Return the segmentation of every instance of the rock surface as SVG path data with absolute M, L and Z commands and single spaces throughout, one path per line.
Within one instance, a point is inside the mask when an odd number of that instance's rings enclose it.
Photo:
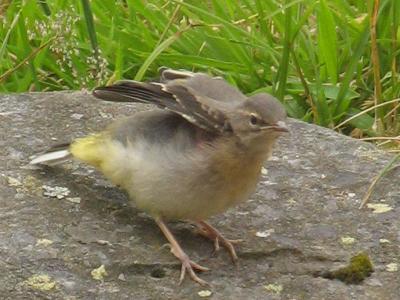
M 217 256 L 211 256 L 212 244 L 192 232 L 192 227 L 184 223 L 174 223 L 170 226 L 192 259 L 213 270 L 199 275 L 212 284 L 204 289 L 187 278 L 181 286 L 177 285 L 180 266 L 165 245 L 166 241 L 151 219 L 127 203 L 126 195 L 106 181 L 99 173 L 76 162 L 52 168 L 31 168 L 27 166 L 30 156 L 49 147 L 101 129 L 115 117 L 148 108 L 144 106 L 101 102 L 82 92 L 68 93 L 37 93 L 0 96 L 0 299 L 255 299 L 400 299 L 400 260 L 400 209 L 399 170 L 395 169 L 379 184 L 369 203 L 386 204 L 392 210 L 378 214 L 367 208 L 359 210 L 358 206 L 371 180 L 384 166 L 392 156 L 369 145 L 338 134 L 330 130 L 296 121 L 290 121 L 291 134 L 280 139 L 272 159 L 265 164 L 266 169 L 257 190 L 248 202 L 210 221 L 229 237 L 245 239 L 237 248 L 240 259 L 238 268 L 232 265 L 226 252 L 222 250 Z M 347 264 L 351 257 L 362 251 L 369 253 L 376 271 L 360 285 L 349 285 L 340 281 L 321 278 L 316 273 L 335 269 Z

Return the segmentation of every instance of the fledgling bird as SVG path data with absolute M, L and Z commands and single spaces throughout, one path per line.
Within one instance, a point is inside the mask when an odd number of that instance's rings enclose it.
M 73 157 L 97 168 L 110 180 L 127 191 L 131 200 L 135 202 L 137 207 L 152 216 L 171 245 L 171 251 L 182 263 L 180 278 L 180 284 L 187 273 L 195 281 L 203 285 L 208 283 L 196 275 L 194 270 L 203 271 L 208 269 L 190 260 L 166 225 L 165 220 L 188 220 L 197 224 L 202 235 L 212 240 L 217 251 L 220 244 L 227 248 L 233 261 L 238 259 L 233 245 L 235 241 L 226 239 L 221 233 L 204 220 L 246 200 L 256 187 L 264 161 L 270 156 L 275 142 L 282 132 L 288 131 L 285 123 L 286 113 L 280 102 L 270 95 L 261 93 L 248 97 L 222 79 L 204 74 L 162 68 L 160 75 L 160 82 L 121 81 L 111 86 L 99 87 L 92 92 L 94 96 L 104 100 L 119 102 L 136 102 L 156 104 L 161 109 L 146 111 L 115 121 L 102 132 L 74 140 L 71 144 L 56 148 L 34 158 L 30 164 L 56 164 Z

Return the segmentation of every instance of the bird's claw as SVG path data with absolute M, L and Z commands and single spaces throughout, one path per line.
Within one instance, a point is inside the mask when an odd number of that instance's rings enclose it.
M 198 229 L 199 234 L 209 239 L 214 242 L 214 253 L 218 252 L 220 250 L 220 246 L 221 244 L 226 248 L 229 253 L 234 264 L 236 264 L 238 257 L 236 253 L 235 249 L 233 245 L 237 244 L 243 241 L 244 240 L 239 239 L 235 239 L 233 240 L 227 239 L 218 231 L 210 225 L 206 223 L 200 223 L 200 225 Z
M 194 270 L 202 271 L 208 271 L 209 269 L 198 264 L 192 261 L 187 257 L 185 258 L 180 259 L 182 263 L 180 276 L 179 285 L 181 285 L 185 277 L 187 271 L 192 280 L 198 283 L 203 286 L 209 286 L 210 284 L 206 281 L 197 276 Z

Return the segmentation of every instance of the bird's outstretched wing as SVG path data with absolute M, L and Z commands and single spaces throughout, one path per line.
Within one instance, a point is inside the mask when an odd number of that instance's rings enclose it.
M 152 82 L 120 81 L 113 85 L 96 88 L 93 92 L 94 96 L 104 100 L 116 102 L 137 102 L 154 104 L 161 108 L 163 108 L 178 114 L 190 122 L 208 131 L 224 133 L 231 131 L 227 112 L 239 103 L 247 99 L 241 92 L 220 78 L 211 77 L 205 74 L 182 71 L 176 71 L 169 69 L 165 69 L 161 71 L 160 82 Z

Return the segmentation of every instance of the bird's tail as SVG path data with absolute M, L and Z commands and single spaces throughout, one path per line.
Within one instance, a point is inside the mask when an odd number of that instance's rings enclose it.
M 34 156 L 30 163 L 32 165 L 42 164 L 51 166 L 59 164 L 64 162 L 70 159 L 72 156 L 71 152 L 69 151 L 70 143 L 56 145 L 45 152 L 41 154 Z
M 98 168 L 101 164 L 104 158 L 107 157 L 107 153 L 104 153 L 104 142 L 102 134 L 94 134 L 85 137 L 76 139 L 72 142 L 58 145 L 51 148 L 45 152 L 41 154 L 34 156 L 30 163 L 32 165 L 42 164 L 51 166 L 55 165 L 60 164 L 72 158 L 75 158 L 86 163 Z

